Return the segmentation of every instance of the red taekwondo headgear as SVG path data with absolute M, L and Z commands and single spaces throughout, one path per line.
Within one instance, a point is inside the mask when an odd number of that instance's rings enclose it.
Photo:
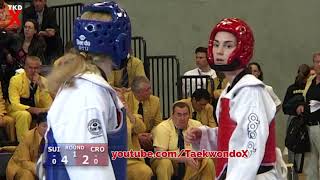
M 213 69 L 220 71 L 231 71 L 242 68 L 246 67 L 250 60 L 253 54 L 254 43 L 254 39 L 253 34 L 251 29 L 243 20 L 236 18 L 225 18 L 214 27 L 211 33 L 209 41 L 208 50 L 208 62 Z M 216 34 L 221 31 L 225 31 L 231 33 L 236 37 L 237 41 L 237 46 L 235 50 L 231 53 L 226 65 L 218 65 L 214 64 L 214 56 L 212 51 L 214 43 L 214 39 Z

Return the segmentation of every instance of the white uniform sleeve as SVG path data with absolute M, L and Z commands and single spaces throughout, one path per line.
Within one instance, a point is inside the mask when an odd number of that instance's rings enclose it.
M 107 91 L 98 89 L 96 96 L 88 96 L 86 104 L 80 112 L 78 116 L 79 118 L 79 122 L 86 122 L 86 127 L 87 131 L 82 136 L 86 137 L 84 140 L 88 143 L 108 143 L 107 132 L 115 129 L 117 125 L 117 119 L 116 100 L 113 99 L 111 93 Z
M 201 141 L 200 139 L 200 144 L 192 144 L 193 149 L 197 151 L 202 150 L 213 151 L 217 150 L 217 143 L 218 127 L 212 128 L 211 128 L 207 126 L 201 126 L 200 128 L 202 132 Z
M 278 106 L 281 105 L 282 102 L 281 101 L 278 96 L 277 96 L 273 90 L 274 89 L 270 86 L 266 86 L 266 89 L 275 103 L 277 107 Z
M 87 128 L 88 126 L 86 133 L 87 139 L 87 143 L 106 143 L 108 142 L 107 135 L 108 123 L 109 125 L 108 120 L 110 116 L 108 112 L 103 112 L 96 108 L 88 108 L 90 109 L 86 109 L 83 113 L 83 116 L 81 116 L 87 123 Z M 99 126 L 100 127 L 95 127 L 95 126 Z M 107 115 L 106 113 L 108 113 L 108 117 Z
M 259 166 L 260 166 L 265 153 L 265 148 L 268 136 L 269 136 L 269 125 L 274 117 L 276 110 L 275 104 L 263 87 L 258 86 L 252 87 L 253 86 L 240 89 L 236 96 L 230 101 L 230 116 L 232 120 L 236 121 L 237 125 L 230 139 L 229 146 L 229 152 L 234 150 L 237 151 L 248 150 L 248 158 L 228 158 L 227 180 L 251 179 L 255 179 Z

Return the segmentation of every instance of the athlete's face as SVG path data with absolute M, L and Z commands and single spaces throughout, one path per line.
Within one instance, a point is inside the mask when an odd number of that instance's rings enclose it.
M 217 65 L 224 65 L 228 64 L 228 60 L 232 52 L 236 49 L 237 41 L 235 36 L 231 33 L 223 31 L 216 33 L 216 35 L 214 41 L 214 45 L 212 51 L 214 52 L 212 52 L 214 56 L 214 63 Z

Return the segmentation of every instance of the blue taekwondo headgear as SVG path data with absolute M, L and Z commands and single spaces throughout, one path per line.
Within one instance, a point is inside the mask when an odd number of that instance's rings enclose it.
M 110 21 L 92 20 L 80 19 L 80 17 L 77 18 L 74 23 L 74 28 L 73 39 L 75 48 L 81 51 L 90 53 L 103 54 L 111 57 L 113 62 L 113 67 L 117 69 L 122 68 L 126 61 L 127 57 L 130 52 L 131 48 L 131 27 L 130 20 L 128 15 L 116 2 L 110 1 L 111 2 L 106 2 L 90 4 L 86 5 L 83 9 L 81 15 L 85 12 L 103 12 L 111 14 L 112 20 Z

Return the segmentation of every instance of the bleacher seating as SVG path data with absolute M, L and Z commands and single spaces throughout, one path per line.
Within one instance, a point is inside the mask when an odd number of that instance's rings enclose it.
M 73 24 L 74 20 L 80 15 L 83 5 L 82 3 L 72 3 L 74 4 L 69 4 L 53 6 L 50 8 L 53 8 L 55 10 L 57 19 L 57 22 L 60 28 L 60 35 L 62 39 L 64 47 L 66 43 L 72 40 Z
M 167 55 L 169 56 L 147 56 L 147 60 L 150 65 L 150 79 L 152 86 L 154 96 L 155 95 L 159 97 L 160 99 L 161 105 L 161 109 L 164 120 L 165 119 L 169 117 L 171 112 L 171 106 L 177 99 L 177 85 L 178 77 L 180 73 L 180 66 L 179 61 L 176 56 L 172 55 Z
M 179 76 L 177 87 L 178 91 L 178 98 L 180 99 L 184 99 L 190 97 L 191 97 L 192 92 L 197 89 L 207 89 L 208 91 L 212 91 L 214 88 L 214 83 L 213 79 L 209 76 L 205 75 L 200 76 L 196 75 L 197 76 Z M 187 93 L 188 92 L 190 93 Z
M 132 55 L 138 58 L 144 62 L 144 66 L 145 72 L 147 77 L 150 78 L 150 71 L 148 61 L 146 61 L 147 55 L 147 49 L 146 42 L 143 37 L 139 36 L 135 36 L 131 38 L 131 41 Z

